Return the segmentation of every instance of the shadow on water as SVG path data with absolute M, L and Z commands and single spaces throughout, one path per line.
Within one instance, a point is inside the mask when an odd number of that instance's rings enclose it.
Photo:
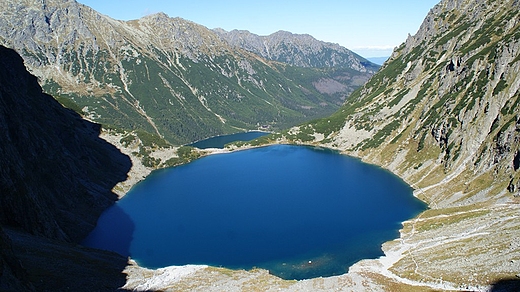
M 490 292 L 505 292 L 520 291 L 520 279 L 516 278 L 517 279 L 510 278 L 512 279 L 506 279 L 500 280 L 495 283 L 494 282 L 491 286 Z
M 133 239 L 133 233 L 135 229 L 135 225 L 129 215 L 125 213 L 123 209 L 116 204 L 105 211 L 98 220 L 99 224 L 82 243 L 84 245 L 89 247 L 113 251 L 125 256 L 130 256 L 130 246 Z

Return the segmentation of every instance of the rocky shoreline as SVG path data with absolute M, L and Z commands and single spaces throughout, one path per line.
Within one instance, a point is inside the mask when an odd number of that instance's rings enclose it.
M 133 143 L 129 145 L 125 145 L 120 141 L 124 136 L 123 134 L 111 132 L 103 131 L 100 137 L 109 143 L 115 146 L 123 153 L 130 157 L 133 165 L 127 175 L 127 179 L 125 181 L 121 182 L 114 187 L 113 192 L 117 194 L 120 199 L 135 185 L 147 177 L 150 173 L 159 168 L 146 166 L 142 162 L 142 158 L 137 155 L 141 146 L 139 142 Z M 163 163 L 172 158 L 178 157 L 177 150 L 179 147 L 172 146 L 170 147 L 158 147 L 151 150 L 150 157 L 158 159 Z M 230 152 L 232 150 L 226 149 L 209 148 L 211 149 L 197 150 L 201 156 Z

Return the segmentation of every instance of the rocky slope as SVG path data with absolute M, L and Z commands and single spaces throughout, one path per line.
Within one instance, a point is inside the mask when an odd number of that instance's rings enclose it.
M 121 285 L 121 272 L 126 263 L 126 259 L 115 254 L 84 249 L 76 246 L 94 227 L 101 212 L 114 203 L 117 197 L 111 190 L 117 183 L 126 179 L 126 174 L 130 167 L 130 160 L 110 144 L 99 138 L 100 126 L 84 120 L 72 110 L 65 109 L 52 97 L 43 93 L 35 77 L 27 72 L 20 56 L 10 49 L 0 46 L 0 150 L 1 154 L 0 163 L 0 291 L 16 291 L 33 290 L 37 291 L 64 290 L 65 285 L 71 288 L 89 287 L 95 290 L 110 287 L 116 288 Z M 97 279 L 85 281 L 90 276 Z
M 267 60 L 248 51 L 232 46 L 215 32 L 197 24 L 178 18 L 171 18 L 161 13 L 126 22 L 112 19 L 74 1 L 64 0 L 24 1 L 4 0 L 0 16 L 0 43 L 20 53 L 31 72 L 39 78 L 45 90 L 67 106 L 103 125 L 128 130 L 144 130 L 175 144 L 182 144 L 211 136 L 266 126 L 277 129 L 329 114 L 336 110 L 347 96 L 374 73 L 374 66 L 358 58 L 347 68 L 304 68 Z M 315 42 L 306 45 L 314 46 Z
M 403 291 L 457 290 L 472 291 L 518 291 L 520 287 L 520 184 L 520 2 L 515 0 L 443 0 L 430 11 L 419 31 L 395 51 L 390 59 L 370 81 L 348 99 L 343 107 L 330 117 L 293 128 L 282 135 L 271 135 L 271 143 L 295 142 L 331 147 L 387 168 L 400 176 L 415 188 L 414 194 L 429 204 L 430 209 L 403 224 L 400 238 L 382 245 L 386 255 L 379 259 L 361 261 L 350 268 L 347 274 L 336 277 L 295 282 L 281 281 L 256 271 L 239 271 L 229 272 L 205 268 L 192 273 L 183 280 L 157 276 L 165 287 L 198 287 L 202 290 L 216 290 L 239 286 L 270 290 L 299 291 L 303 290 L 324 291 L 338 290 Z
M 436 208 L 469 206 L 481 203 L 499 203 L 510 202 L 513 197 L 519 195 L 518 182 L 519 137 L 520 121 L 519 111 L 520 93 L 520 23 L 519 16 L 520 4 L 516 1 L 461 1 L 443 1 L 432 10 L 416 35 L 395 51 L 391 59 L 374 78 L 348 100 L 341 110 L 332 116 L 302 128 L 303 133 L 312 128 L 314 134 L 321 134 L 320 142 L 362 157 L 366 160 L 384 165 L 407 179 L 424 192 L 420 197 Z

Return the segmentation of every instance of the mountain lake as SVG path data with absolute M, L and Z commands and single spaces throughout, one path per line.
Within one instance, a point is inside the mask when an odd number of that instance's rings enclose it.
M 351 265 L 362 259 L 376 258 L 383 255 L 381 248 L 382 243 L 398 237 L 402 222 L 415 216 L 426 209 L 426 205 L 412 195 L 412 189 L 398 177 L 379 167 L 363 163 L 359 160 L 327 149 L 303 146 L 276 145 L 229 153 L 207 156 L 185 165 L 155 171 L 144 180 L 133 187 L 126 196 L 102 214 L 95 229 L 83 243 L 87 246 L 115 251 L 123 255 L 130 256 L 143 267 L 158 268 L 172 265 L 201 264 L 237 269 L 263 268 L 284 279 L 304 279 L 344 274 Z
M 188 145 L 191 146 L 196 147 L 200 149 L 217 148 L 224 148 L 226 144 L 233 142 L 240 141 L 244 141 L 244 142 L 252 140 L 262 136 L 268 135 L 268 132 L 256 131 L 250 131 L 248 132 L 238 133 L 234 134 L 218 136 L 198 141 Z

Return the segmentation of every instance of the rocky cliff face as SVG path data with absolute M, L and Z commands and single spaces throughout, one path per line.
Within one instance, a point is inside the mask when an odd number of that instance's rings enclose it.
M 84 120 L 71 110 L 65 109 L 50 96 L 43 93 L 35 78 L 27 73 L 20 57 L 11 50 L 1 48 L 0 95 L 0 115 L 2 166 L 0 173 L 0 191 L 3 195 L 0 199 L 0 223 L 22 229 L 33 234 L 66 241 L 77 241 L 86 236 L 94 226 L 100 213 L 116 200 L 116 196 L 111 192 L 111 188 L 118 182 L 126 179 L 126 173 L 130 167 L 130 161 L 114 147 L 98 137 L 100 126 Z
M 113 127 L 131 130 L 140 129 L 164 138 L 171 143 L 182 144 L 210 136 L 266 126 L 281 128 L 331 113 L 336 110 L 347 96 L 373 74 L 374 67 L 357 57 L 337 53 L 346 49 L 323 46 L 313 49 L 319 42 L 299 42 L 300 48 L 311 47 L 313 52 L 322 55 L 322 61 L 336 66 L 338 60 L 348 59 L 350 63 L 339 71 L 294 66 L 270 61 L 250 52 L 233 46 L 215 32 L 194 23 L 178 18 L 171 18 L 161 13 L 126 22 L 114 20 L 74 1 L 63 0 L 23 1 L 5 1 L 0 16 L 0 43 L 19 52 L 32 73 L 40 78 L 46 92 L 51 94 L 64 104 L 97 122 Z
M 0 272 L 0 290 L 45 288 L 49 280 L 81 270 L 79 262 L 71 261 L 73 265 L 63 265 L 64 254 L 76 252 L 74 246 L 84 238 L 93 229 L 100 214 L 118 198 L 111 190 L 115 184 L 126 179 L 126 174 L 130 167 L 130 160 L 114 147 L 98 137 L 100 126 L 82 119 L 75 112 L 64 108 L 50 96 L 43 93 L 35 77 L 27 72 L 19 55 L 12 50 L 0 46 L 0 151 L 3 155 L 0 159 L 0 241 L 1 249 Z M 70 270 L 47 276 L 37 271 L 54 264 Z M 64 285 L 71 285 L 74 279 L 63 277 Z M 60 248 L 63 252 L 52 254 L 54 250 Z M 78 261 L 85 257 L 78 254 Z M 112 256 L 115 264 L 117 256 Z M 124 258 L 117 260 L 125 262 Z
M 476 179 L 485 173 L 492 174 L 489 184 L 497 187 L 488 191 L 495 194 L 498 202 L 517 194 L 518 169 L 515 165 L 518 149 L 520 118 L 518 112 L 520 80 L 518 74 L 520 66 L 519 4 L 514 1 L 443 1 L 432 10 L 416 35 L 410 38 L 392 55 L 390 63 L 348 101 L 341 111 L 333 116 L 337 122 L 330 127 L 321 128 L 328 119 L 316 125 L 317 131 L 327 136 L 328 143 L 364 157 L 368 160 L 391 166 L 393 170 L 406 177 L 419 187 L 446 181 L 446 174 L 451 181 L 468 170 L 468 178 L 461 181 L 478 189 L 483 186 L 472 185 Z M 489 200 L 489 197 L 475 197 L 476 192 L 467 190 L 456 201 L 445 198 L 423 198 L 438 206 L 461 206 Z

